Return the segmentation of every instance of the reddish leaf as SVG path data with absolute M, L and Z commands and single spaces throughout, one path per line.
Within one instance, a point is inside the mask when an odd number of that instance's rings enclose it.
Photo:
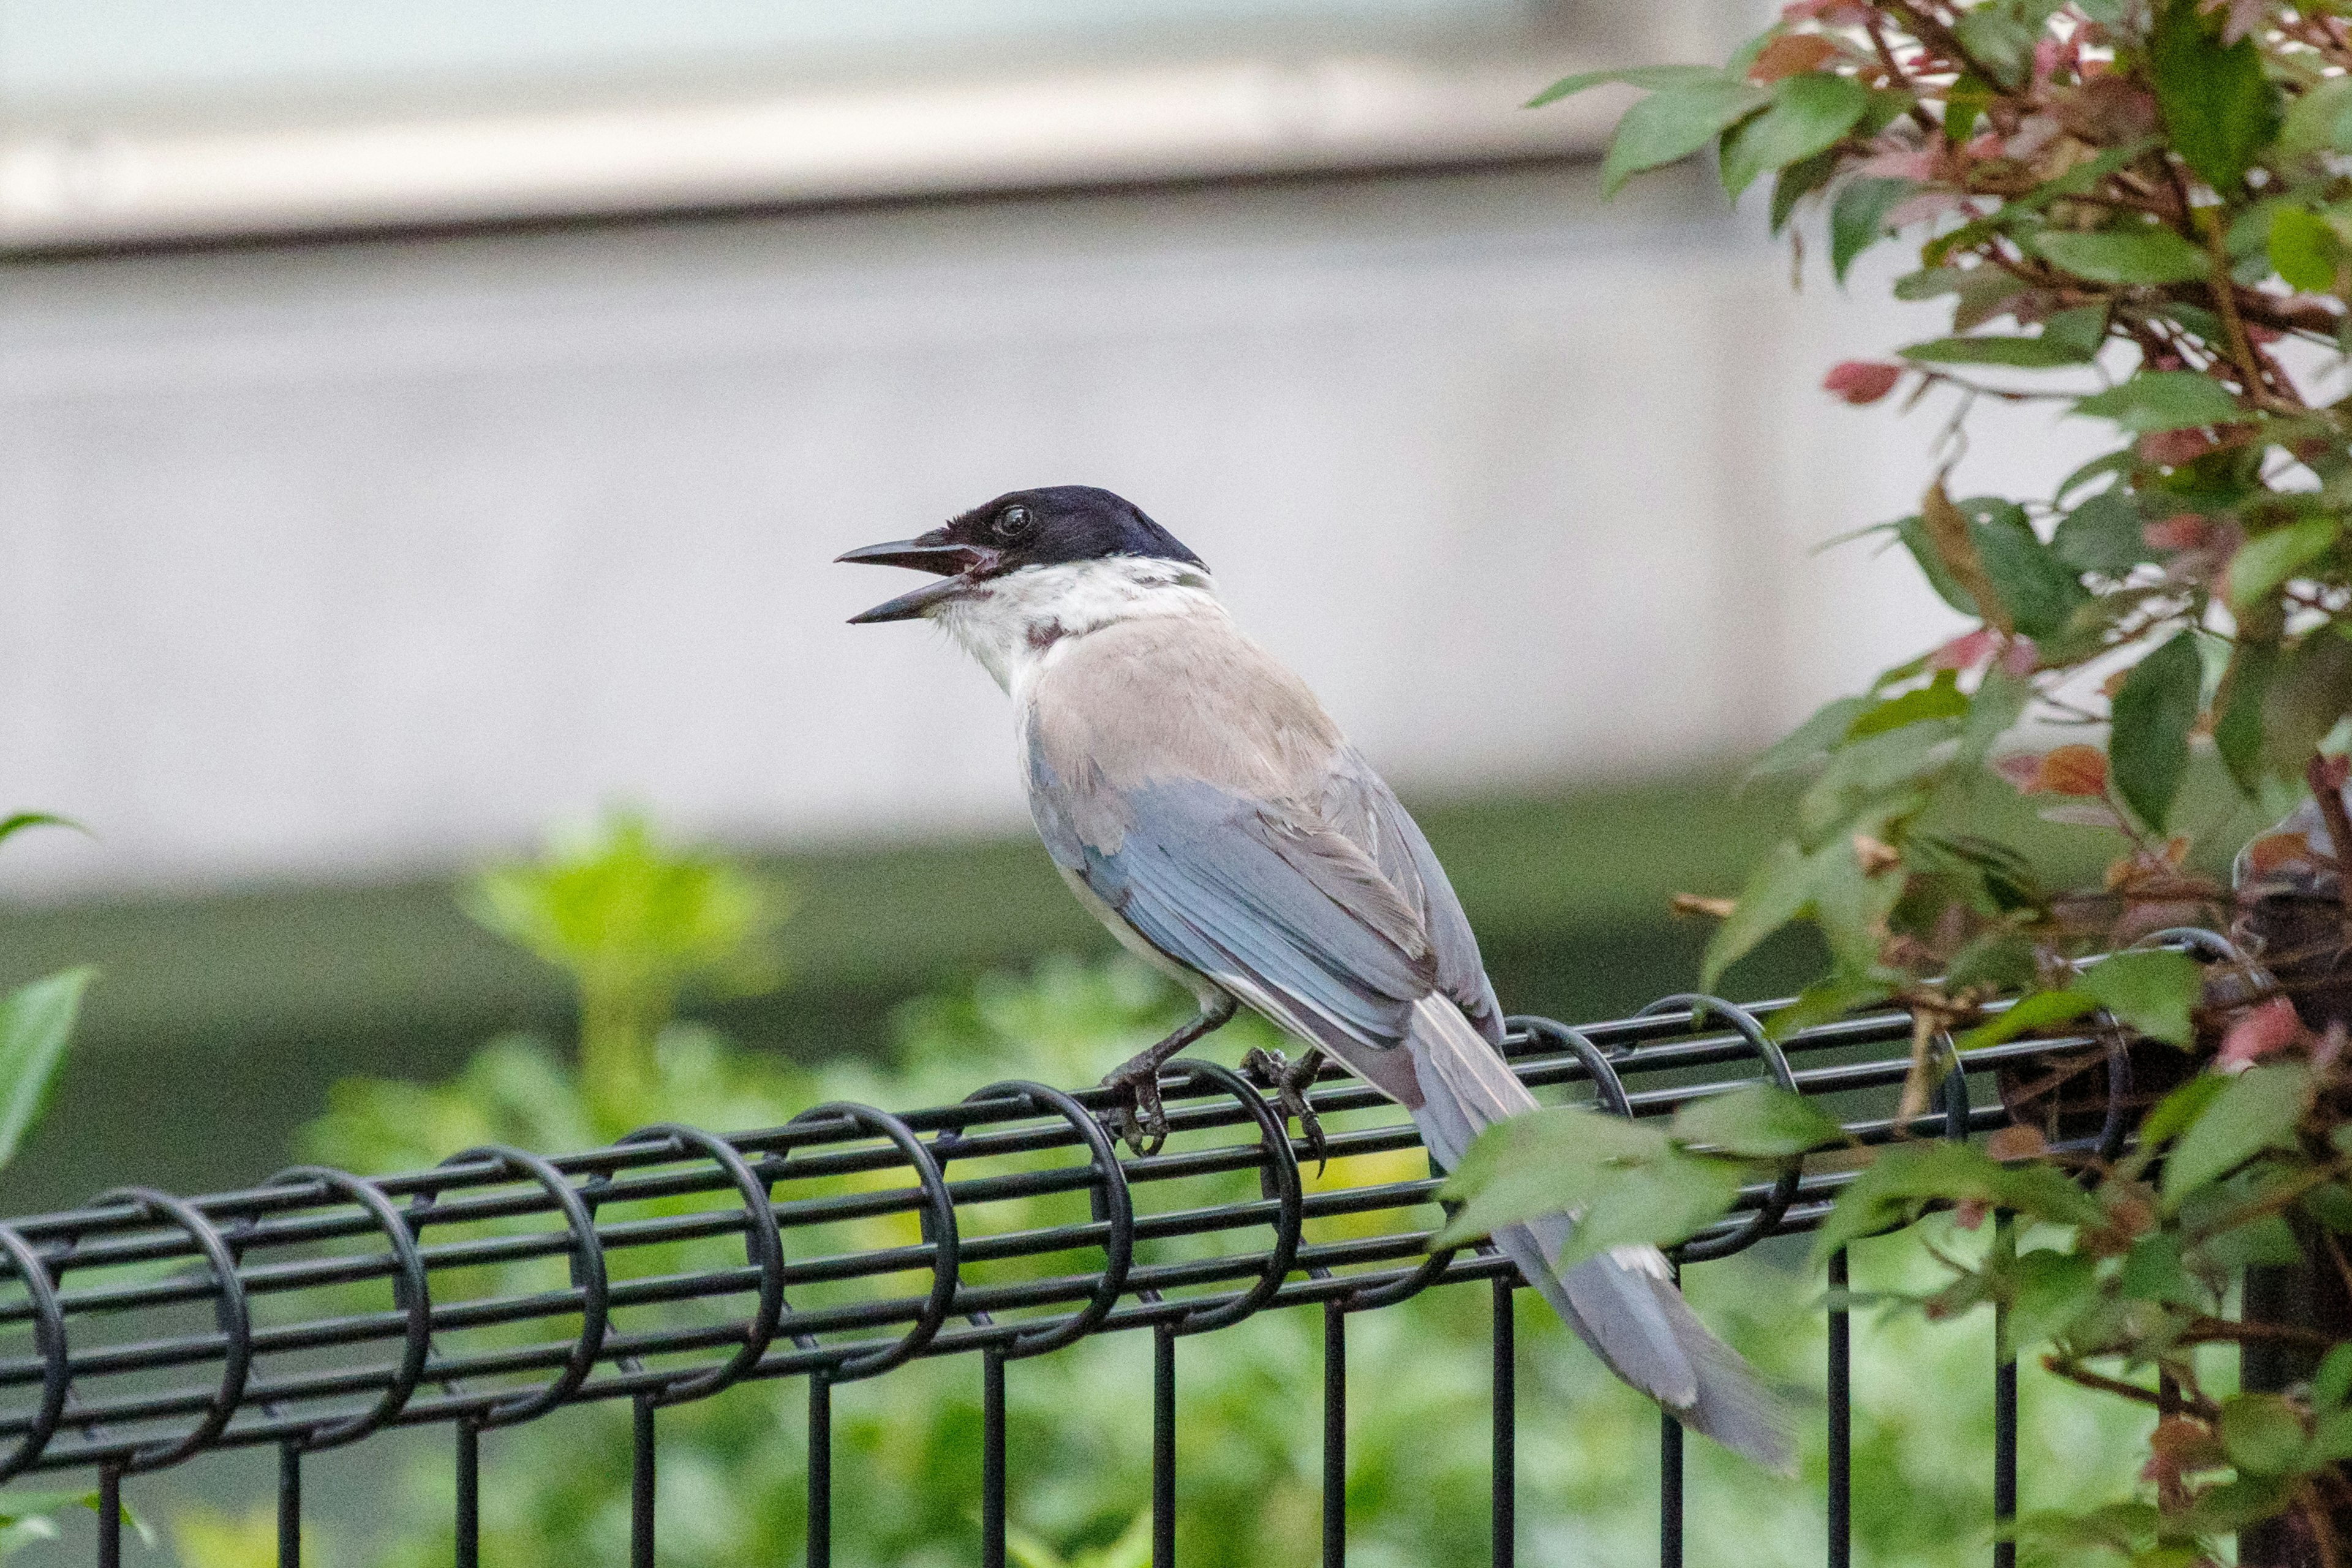
M 2042 753 L 2027 752 L 2005 753 L 1991 763 L 1993 771 L 2021 793 L 2032 793 L 2043 759 Z
M 2097 748 L 2087 744 L 2074 743 L 2058 747 L 2042 758 L 2032 788 L 2032 793 L 2051 793 L 2074 796 L 2095 797 L 2104 795 L 2107 773 L 2105 754 Z
M 1783 34 L 1766 46 L 1748 70 L 1749 79 L 1760 83 L 1769 83 L 1814 70 L 1841 53 L 1834 42 L 1818 34 Z
M 2141 437 L 2137 445 L 2137 452 L 2143 461 L 2164 468 L 2179 468 L 2196 459 L 2213 448 L 2214 441 L 2200 428 L 2183 428 L 2153 432 Z
M 2186 513 L 2143 525 L 2142 537 L 2151 549 L 2175 552 L 2200 549 L 2210 543 L 2216 532 L 2210 520 L 2193 513 Z
M 1823 379 L 1823 388 L 1852 405 L 1864 405 L 1874 403 L 1892 392 L 1899 380 L 1905 367 L 1896 364 L 1874 362 L 1847 361 L 1835 365 Z
M 1932 670 L 1966 670 L 1974 668 L 1989 661 L 2000 647 L 1999 636 L 1989 627 L 1979 627 L 1941 646 L 1928 656 L 1926 667 Z
M 2284 1049 L 2301 1038 L 2303 1029 L 2291 1001 L 2280 996 L 2248 1010 L 2229 1027 L 2216 1058 L 2215 1067 L 2224 1070 L 2241 1068 Z

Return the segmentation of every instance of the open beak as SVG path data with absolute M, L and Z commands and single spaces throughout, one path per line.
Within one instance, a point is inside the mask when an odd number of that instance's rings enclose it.
M 940 581 L 924 585 L 850 617 L 850 624 L 871 624 L 922 617 L 932 606 L 960 595 L 997 563 L 995 552 L 982 547 L 950 541 L 942 529 L 912 540 L 879 543 L 851 551 L 836 558 L 837 562 L 906 567 L 940 574 Z

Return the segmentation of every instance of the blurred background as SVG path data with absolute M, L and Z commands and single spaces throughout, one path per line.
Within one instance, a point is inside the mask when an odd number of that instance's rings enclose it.
M 252 1174 L 345 1070 L 451 1068 L 487 1033 L 563 1016 L 561 979 L 466 922 L 449 894 L 459 873 L 616 801 L 765 863 L 794 893 L 782 990 L 716 1011 L 740 1037 L 807 1058 L 877 1047 L 886 1005 L 950 974 L 1107 945 L 1029 841 L 1000 697 L 926 630 L 843 625 L 890 584 L 829 560 L 1023 485 L 1088 481 L 1128 494 L 1209 560 L 1243 622 L 1303 673 L 1423 816 L 1462 889 L 1510 1008 L 1590 1016 L 1684 984 L 1702 932 L 1669 921 L 1667 893 L 1731 889 L 1773 808 L 1727 787 L 1741 759 L 1828 695 L 1935 640 L 1950 617 L 1898 563 L 1823 540 L 1910 510 L 1936 422 L 1843 408 L 1815 389 L 1828 363 L 1902 341 L 1906 323 L 1766 242 L 1695 170 L 1601 202 L 1595 169 L 1613 94 L 1531 113 L 1517 105 L 1570 68 L 1722 56 L 1759 17 L 1745 0 L 1628 8 L 1585 0 L 890 0 L 860 5 L 446 0 L 323 8 L 297 0 L 0 0 L 0 805 L 67 812 L 90 832 L 26 836 L 0 864 L 0 982 L 87 960 L 103 965 L 56 1117 L 0 1193 L 17 1207 L 131 1176 L 187 1187 Z M 2021 426 L 2000 461 L 2063 465 L 2063 437 Z
M 1939 423 L 1840 405 L 1817 389 L 1828 364 L 1937 332 L 1863 278 L 1849 297 L 1691 168 L 1601 200 L 1597 158 L 1622 96 L 1517 107 L 1570 69 L 1721 57 L 1770 14 L 1747 0 L 1627 7 L 1594 0 L 677 0 L 0 1 L 0 808 L 64 812 L 89 830 L 25 835 L 0 859 L 0 986 L 79 962 L 102 966 L 50 1116 L 0 1183 L 0 1209 L 54 1207 L 127 1180 L 196 1191 L 248 1182 L 302 1152 L 383 1169 L 495 1134 L 549 1143 L 607 1135 L 567 1077 L 573 983 L 460 908 L 468 879 L 619 806 L 745 866 L 785 920 L 762 940 L 772 988 L 689 985 L 660 1104 L 715 1125 L 772 1121 L 835 1091 L 908 1104 L 1014 1071 L 1082 1082 L 1151 1036 L 1169 1004 L 1069 900 L 1027 828 L 1003 701 L 980 671 L 924 628 L 843 624 L 895 586 L 830 561 L 1021 486 L 1085 481 L 1125 493 L 1208 559 L 1242 622 L 1303 674 L 1418 812 L 1469 907 L 1507 1009 L 1591 1018 L 1689 984 L 1706 931 L 1668 915 L 1671 893 L 1733 891 L 1783 802 L 1737 784 L 1742 761 L 1821 701 L 1947 636 L 1954 622 L 1903 563 L 1828 539 L 1912 510 Z M 1313 1368 L 1310 1325 L 1267 1320 L 1234 1342 L 1201 1515 L 1230 1534 L 1193 1562 L 1301 1561 L 1314 1535 L 1312 1402 L 1266 1394 Z M 1451 1337 L 1358 1432 L 1369 1475 L 1425 1463 L 1432 1431 L 1465 1434 L 1444 1491 L 1401 1486 L 1362 1527 L 1362 1562 L 1481 1561 L 1483 1306 L 1431 1302 L 1410 1332 Z M 1526 1528 L 1562 1551 L 1643 1551 L 1648 1415 L 1581 1359 L 1540 1352 L 1553 1396 L 1528 1416 Z M 1982 1324 L 1929 1344 L 1865 1337 L 1870 1459 L 1910 1489 L 1859 1523 L 1864 1553 L 1915 1563 L 1979 1551 L 1983 1435 L 1915 1440 L 1901 1392 L 1930 1363 L 1984 1396 Z M 1023 1504 L 1033 1563 L 1119 1568 L 1138 1454 L 1117 1486 L 1077 1480 L 1135 1433 L 1067 1423 L 1133 1356 L 1095 1345 L 1020 1398 L 1063 1489 Z M 718 1411 L 665 1441 L 663 1487 L 728 1479 L 664 1515 L 701 1520 L 697 1563 L 784 1561 L 797 1462 L 769 1422 Z M 609 1555 L 624 1492 L 563 1490 L 609 1422 L 509 1450 L 497 1561 L 566 1564 Z M 971 1396 L 951 1368 L 885 1379 L 895 1405 L 844 1434 L 880 1470 L 971 1438 Z M 381 1479 L 320 1489 L 328 1531 L 389 1543 L 328 1561 L 446 1562 L 437 1448 L 386 1535 Z M 1792 1559 L 1819 1550 L 1808 1491 L 1726 1476 L 1716 1456 L 1693 1530 L 1755 1563 L 1760 1518 Z M 1808 1286 L 1740 1290 L 1729 1264 L 1694 1293 L 1776 1371 L 1818 1363 Z M 224 1459 L 163 1513 L 191 1568 L 268 1561 L 268 1519 L 204 1510 L 259 1483 Z M 958 1562 L 971 1499 L 905 1482 L 909 1521 L 844 1523 L 874 1562 Z M 1959 478 L 2029 488 L 2072 466 L 2065 431 L 1992 411 Z M 2078 1459 L 2115 1436 L 2030 1394 L 2036 1451 Z M 1735 994 L 1772 992 L 1805 955 L 1768 948 L 1734 974 Z M 672 1079 L 698 1062 L 729 1087 L 699 1100 Z

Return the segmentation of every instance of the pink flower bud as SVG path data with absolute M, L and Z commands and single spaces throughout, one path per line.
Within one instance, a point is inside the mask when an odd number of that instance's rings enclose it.
M 1822 384 L 1826 390 L 1851 405 L 1863 405 L 1875 403 L 1892 392 L 1901 377 L 1905 366 L 1879 362 L 1848 361 L 1835 365 L 1825 376 Z
M 2139 437 L 2136 449 L 2141 460 L 2159 467 L 2177 468 L 2194 461 L 2211 449 L 2214 444 L 2202 431 L 2192 428 L 2152 432 Z
M 1989 627 L 1980 628 L 1948 641 L 1929 655 L 1926 667 L 1934 670 L 1965 670 L 1973 668 L 1992 658 L 1998 644 L 1998 635 Z
M 2143 525 L 2143 540 L 2150 549 L 2170 552 L 2189 551 L 2201 548 L 2211 541 L 2214 531 L 2210 520 L 2199 515 L 2186 513 Z
M 2229 1027 L 2214 1064 L 2221 1071 L 2242 1068 L 2286 1048 L 2299 1038 L 2303 1029 L 2291 1000 L 2278 996 L 2247 1011 Z

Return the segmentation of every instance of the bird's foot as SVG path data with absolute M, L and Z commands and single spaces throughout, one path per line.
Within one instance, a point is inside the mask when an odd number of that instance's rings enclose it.
M 1311 1048 L 1294 1063 L 1277 1049 L 1261 1047 L 1250 1048 L 1240 1064 L 1245 1079 L 1274 1093 L 1286 1120 L 1295 1119 L 1310 1152 L 1317 1161 L 1318 1177 L 1328 1163 L 1328 1145 L 1318 1115 L 1306 1097 L 1306 1090 L 1314 1082 L 1321 1065 L 1320 1048 Z
M 1160 1062 L 1139 1059 L 1123 1066 L 1101 1079 L 1101 1087 L 1109 1092 L 1113 1100 L 1104 1117 L 1105 1125 L 1139 1157 L 1155 1156 L 1164 1145 L 1171 1131 L 1159 1089 Z

